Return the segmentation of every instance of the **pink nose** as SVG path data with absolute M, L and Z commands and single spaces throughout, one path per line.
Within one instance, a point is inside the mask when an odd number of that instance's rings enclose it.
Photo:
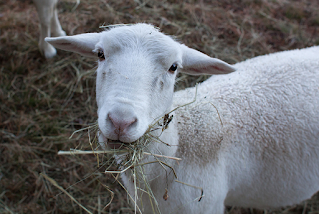
M 126 135 L 128 131 L 133 125 L 137 123 L 137 118 L 134 116 L 119 117 L 119 115 L 113 113 L 109 113 L 108 116 L 115 129 L 114 131 L 116 135 L 117 134 L 119 138 L 124 135 Z

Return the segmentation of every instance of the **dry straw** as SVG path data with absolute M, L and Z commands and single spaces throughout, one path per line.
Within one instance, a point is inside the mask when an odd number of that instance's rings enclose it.
M 118 155 L 122 161 L 117 168 L 122 170 L 109 170 L 115 162 L 113 161 L 106 161 L 111 164 L 106 167 L 105 173 L 110 173 L 123 188 L 134 203 L 135 212 L 138 211 L 141 213 L 141 208 L 137 204 L 138 190 L 149 195 L 151 204 L 153 208 L 153 213 L 160 213 L 157 203 L 144 172 L 143 165 L 150 164 L 159 163 L 163 168 L 167 167 L 172 170 L 177 179 L 177 176 L 174 169 L 164 161 L 158 158 L 177 160 L 175 161 L 180 161 L 183 159 L 176 157 L 171 157 L 159 154 L 154 154 L 147 151 L 147 147 L 153 142 L 165 144 L 167 146 L 171 146 L 159 139 L 160 138 L 152 133 L 156 130 L 160 130 L 162 132 L 167 129 L 169 124 L 173 117 L 166 114 L 151 125 L 149 127 L 143 136 L 136 141 L 129 144 L 121 143 L 120 149 L 111 149 L 97 150 L 101 148 L 98 143 L 98 133 L 99 131 L 97 123 L 86 128 L 75 131 L 71 136 L 72 138 L 74 134 L 87 130 L 88 132 L 89 140 L 91 148 L 91 151 L 85 151 L 76 149 L 72 149 L 69 151 L 59 151 L 57 155 L 82 155 L 93 154 L 97 159 L 98 166 L 102 165 L 101 164 L 99 155 L 103 154 L 110 155 Z M 133 198 L 128 192 L 120 181 L 113 175 L 123 173 L 129 170 L 131 170 L 135 186 L 135 197 Z M 153 156 L 155 161 L 144 163 L 140 161 L 143 159 L 144 155 Z M 77 203 L 86 211 L 90 213 L 86 208 L 75 201 Z M 52 184 L 60 189 L 56 184 L 56 182 L 52 182 L 49 180 Z M 70 194 L 66 194 L 73 200 L 75 200 Z M 144 188 L 141 187 L 137 184 L 143 184 Z M 67 193 L 64 189 L 63 192 Z M 93 133 L 93 139 L 91 136 Z

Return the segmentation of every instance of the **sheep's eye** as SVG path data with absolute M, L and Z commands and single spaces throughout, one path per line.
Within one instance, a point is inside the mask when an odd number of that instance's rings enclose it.
M 176 63 L 172 64 L 173 65 L 169 68 L 169 72 L 173 73 L 177 70 L 177 66 L 178 67 Z
M 99 60 L 102 61 L 105 59 L 104 52 L 101 50 L 99 50 L 98 53 Z

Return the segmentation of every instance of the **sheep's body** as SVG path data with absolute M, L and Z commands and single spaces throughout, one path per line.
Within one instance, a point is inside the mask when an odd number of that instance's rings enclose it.
M 180 181 L 195 187 L 176 182 L 172 172 L 168 167 L 166 172 L 160 164 L 146 164 L 144 169 L 161 213 L 205 213 L 223 214 L 225 205 L 260 208 L 271 208 L 295 204 L 312 196 L 319 188 L 319 73 L 319 47 L 284 52 L 254 58 L 235 65 L 237 71 L 227 75 L 213 76 L 198 86 L 197 98 L 195 102 L 173 111 L 175 115 L 168 127 L 160 136 L 161 140 L 172 145 L 170 147 L 160 143 L 152 143 L 148 149 L 154 153 L 180 157 L 183 161 L 165 160 L 175 171 Z M 108 143 L 113 146 L 113 140 L 120 140 L 128 143 L 136 140 L 136 133 L 147 128 L 157 118 L 165 114 L 175 107 L 191 102 L 195 95 L 195 87 L 173 93 L 172 88 L 175 75 L 169 67 L 174 61 L 180 66 L 179 70 L 183 72 L 226 73 L 233 71 L 231 67 L 179 44 L 147 25 L 136 25 L 128 27 L 121 27 L 99 34 L 89 34 L 47 40 L 57 47 L 80 53 L 87 56 L 93 56 L 92 49 L 99 52 L 100 61 L 97 71 L 97 97 L 100 132 L 100 140 Z M 152 213 L 153 209 L 148 196 L 138 191 L 138 204 L 144 213 Z M 127 171 L 122 177 L 124 183 L 130 194 L 134 197 L 135 189 L 131 172 Z M 154 61 L 148 49 L 158 47 L 157 57 L 171 53 L 170 57 Z M 155 161 L 153 156 L 145 156 L 142 162 Z M 147 44 L 148 37 L 159 38 Z M 171 47 L 170 52 L 160 51 L 165 48 Z M 167 188 L 168 200 L 163 199 Z M 199 202 L 201 191 L 202 187 L 204 195 Z M 139 108 L 145 113 L 139 113 Z
M 145 174 L 151 174 L 155 179 L 151 183 L 152 189 L 156 196 L 162 213 L 223 213 L 224 205 L 258 208 L 262 209 L 273 208 L 295 204 L 307 199 L 319 190 L 319 58 L 319 46 L 308 49 L 289 51 L 258 57 L 236 64 L 237 71 L 228 75 L 218 76 L 213 76 L 198 86 L 197 98 L 194 104 L 188 105 L 175 111 L 175 124 L 178 128 L 179 139 L 177 143 L 175 139 L 164 139 L 172 145 L 179 145 L 175 153 L 173 147 L 163 153 L 182 158 L 179 163 L 170 162 L 180 181 L 203 188 L 205 196 L 198 202 L 201 190 L 175 182 L 171 173 L 168 179 L 168 187 L 166 174 L 158 167 L 149 167 Z M 192 101 L 195 95 L 195 88 L 191 88 L 176 92 L 174 96 L 174 107 L 181 106 Z M 131 194 L 134 194 L 134 184 L 125 176 L 124 181 Z M 166 202 L 162 198 L 165 191 L 167 187 L 169 198 Z M 145 213 L 150 213 L 152 208 L 144 203 Z M 163 138 L 169 137 L 171 129 L 163 132 Z M 143 201 L 147 201 L 149 196 L 144 196 Z M 159 152 L 155 148 L 154 153 Z
M 230 205 L 260 208 L 271 208 L 295 204 L 309 198 L 319 189 L 319 57 L 319 47 L 284 52 L 258 57 L 236 64 L 237 71 L 228 75 L 211 77 L 198 87 L 198 102 L 177 111 L 178 124 L 180 140 L 176 156 L 186 160 L 181 162 L 179 167 L 175 167 L 180 178 L 187 178 L 186 183 L 193 183 L 204 188 L 205 200 L 210 200 L 214 205 L 213 195 L 220 195 L 224 190 L 225 204 Z M 174 101 L 176 106 L 189 102 L 195 94 L 195 88 L 175 93 Z M 201 207 L 200 203 L 196 203 L 201 213 L 206 213 Z M 196 194 L 183 193 L 191 198 L 195 198 Z M 202 172 L 193 169 L 195 164 Z M 197 174 L 207 174 L 204 179 Z M 214 166 L 219 166 L 219 170 L 213 170 Z M 222 121 L 222 126 L 219 117 L 218 112 Z
M 51 35 L 56 36 L 65 36 L 66 34 L 62 29 L 58 18 L 57 7 L 58 0 L 33 0 L 37 10 L 40 23 L 40 31 L 39 44 L 39 48 L 43 55 L 47 58 L 51 58 L 55 56 L 56 54 L 56 49 L 50 44 L 43 40 L 47 37 L 50 37 Z

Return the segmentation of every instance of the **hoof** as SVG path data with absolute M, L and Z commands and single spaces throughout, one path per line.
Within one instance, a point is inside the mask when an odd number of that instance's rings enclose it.
M 43 53 L 44 53 L 45 58 L 47 59 L 54 58 L 52 57 L 56 56 L 57 52 L 55 48 L 50 44 L 46 42 L 44 43 L 46 43 L 42 49 L 41 48 L 42 52 Z

